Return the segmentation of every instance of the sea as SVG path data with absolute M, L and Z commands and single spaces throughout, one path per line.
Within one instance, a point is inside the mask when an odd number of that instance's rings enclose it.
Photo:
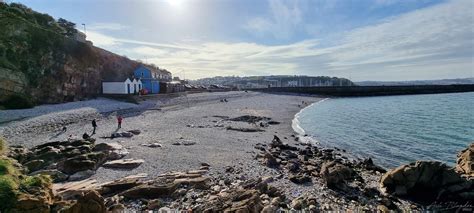
M 293 122 L 293 128 L 302 135 L 306 134 L 316 143 L 329 148 L 335 147 L 343 149 L 359 158 L 372 158 L 374 162 L 386 168 L 394 168 L 400 165 L 420 160 L 431 160 L 443 162 L 451 166 L 455 164 L 457 153 L 466 148 L 468 144 L 474 142 L 474 92 L 464 93 L 389 96 L 346 98 L 328 98 L 308 106 L 295 115 Z

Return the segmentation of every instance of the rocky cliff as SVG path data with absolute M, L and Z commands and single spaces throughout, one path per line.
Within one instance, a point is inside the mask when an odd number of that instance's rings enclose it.
M 100 94 L 102 80 L 107 79 L 128 77 L 133 69 L 140 63 L 96 47 L 90 44 L 74 40 L 74 24 L 63 19 L 57 20 L 48 15 L 36 12 L 20 4 L 11 3 L 11 4 L 0 3 L 0 103 L 9 101 L 12 95 L 25 97 L 37 104 L 48 103 L 56 103 L 86 99 Z

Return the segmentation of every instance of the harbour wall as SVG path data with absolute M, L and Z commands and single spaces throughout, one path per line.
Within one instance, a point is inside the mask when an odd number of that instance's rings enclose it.
M 296 93 L 307 94 L 322 95 L 346 97 L 359 96 L 375 96 L 398 95 L 427 94 L 446 93 L 469 92 L 474 92 L 474 84 L 465 84 L 463 85 L 415 85 L 393 86 L 342 86 L 320 87 L 277 87 L 250 89 L 246 90 L 275 93 Z

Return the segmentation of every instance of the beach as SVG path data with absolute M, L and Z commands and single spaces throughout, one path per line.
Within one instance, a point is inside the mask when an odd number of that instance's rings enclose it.
M 17 119 L 23 115 L 31 117 L 5 123 L 0 128 L 0 134 L 4 136 L 10 145 L 20 145 L 31 147 L 52 141 L 66 141 L 71 134 L 73 138 L 80 138 L 84 132 L 92 133 L 91 119 L 97 119 L 97 134 L 93 136 L 97 143 L 110 143 L 117 142 L 125 147 L 129 153 L 126 158 L 139 158 L 145 161 L 141 166 L 133 170 L 118 170 L 99 168 L 94 176 L 99 182 L 103 182 L 138 173 L 146 173 L 150 176 L 172 171 L 179 171 L 197 169 L 202 162 L 211 165 L 210 174 L 224 174 L 227 167 L 239 167 L 242 171 L 238 176 L 258 177 L 278 174 L 278 172 L 267 168 L 254 159 L 257 151 L 254 147 L 257 143 L 267 143 L 271 141 L 274 135 L 280 136 L 286 143 L 297 143 L 289 136 L 296 134 L 291 127 L 293 116 L 303 108 L 302 102 L 310 103 L 323 100 L 317 97 L 290 95 L 281 95 L 250 92 L 226 92 L 224 93 L 214 93 L 192 94 L 178 97 L 145 101 L 138 105 L 106 99 L 100 99 L 81 102 L 41 106 L 36 109 L 16 110 L 7 115 L 3 112 L 3 120 L 7 117 L 13 120 Z M 233 130 L 227 130 L 228 127 L 257 129 L 256 125 L 245 122 L 227 121 L 226 117 L 233 118 L 245 115 L 260 116 L 269 118 L 280 123 L 262 128 L 261 132 L 245 132 Z M 116 117 L 117 113 L 124 117 L 121 131 L 137 129 L 141 130 L 141 134 L 130 138 L 101 139 L 117 130 L 117 124 Z M 194 142 L 194 145 L 186 146 L 172 144 L 186 141 Z M 163 147 L 151 148 L 142 144 L 159 143 Z M 61 134 L 63 125 L 67 127 L 67 131 Z M 225 98 L 229 102 L 219 102 Z M 286 179 L 286 184 L 292 184 Z

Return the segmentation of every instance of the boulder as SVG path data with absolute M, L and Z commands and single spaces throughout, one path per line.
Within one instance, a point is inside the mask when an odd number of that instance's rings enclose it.
M 276 159 L 271 153 L 267 152 L 264 155 L 264 164 L 269 167 L 274 168 L 279 167 L 279 165 Z
M 403 165 L 388 172 L 383 175 L 380 182 L 380 188 L 381 192 L 387 195 L 392 195 L 408 199 L 422 203 L 430 203 L 434 201 L 444 201 L 448 200 L 453 201 L 470 200 L 474 200 L 474 195 L 472 192 L 474 189 L 474 185 L 473 181 L 462 177 L 451 168 L 440 162 L 428 161 L 418 161 L 407 165 Z
M 328 187 L 333 188 L 335 188 L 345 190 L 347 185 L 346 184 L 346 180 L 347 180 L 352 177 L 353 170 L 348 167 L 334 161 L 324 162 L 321 168 L 320 175 L 326 183 Z
M 198 177 L 194 178 L 188 178 L 176 179 L 175 178 L 174 183 L 181 185 L 187 185 L 197 189 L 209 189 L 210 187 L 209 182 L 210 184 L 210 179 L 207 177 Z
M 308 176 L 304 174 L 290 174 L 289 176 L 289 180 L 293 182 L 294 183 L 298 184 L 302 184 L 306 183 L 311 182 L 311 177 Z
M 260 195 L 258 191 L 256 190 L 237 190 L 229 196 L 230 200 L 228 202 L 229 207 L 224 210 L 224 212 L 259 212 L 263 209 L 263 205 L 260 199 Z
M 131 159 L 126 159 L 110 161 L 103 164 L 103 167 L 111 168 L 126 169 L 133 169 L 141 165 L 144 161 L 145 160 L 140 159 L 136 159 L 130 158 Z
M 32 172 L 42 169 L 45 165 L 45 161 L 41 159 L 35 159 L 37 160 L 32 160 L 27 162 L 22 165 L 26 167 L 27 167 L 30 172 Z
M 469 147 L 463 150 L 459 153 L 458 152 L 457 158 L 456 171 L 468 177 L 474 177 L 474 143 L 471 143 Z
M 35 175 L 39 174 L 48 175 L 53 179 L 53 182 L 60 182 L 64 181 L 68 179 L 68 175 L 67 175 L 60 171 L 56 169 L 51 169 L 47 170 L 41 170 L 30 173 L 30 175 Z
M 182 144 L 186 146 L 194 145 L 197 143 L 193 141 L 190 141 L 186 140 L 188 141 L 183 141 Z
M 101 213 L 105 213 L 107 210 L 105 206 L 105 202 L 104 198 L 96 191 L 92 190 L 91 191 L 87 191 L 82 194 L 77 200 L 74 205 L 64 211 L 66 213 L 77 213 L 88 212 Z
M 104 162 L 106 158 L 106 154 L 99 152 L 94 152 L 90 153 L 84 154 L 70 158 L 69 158 L 59 163 L 58 164 L 58 169 L 63 172 L 67 174 L 73 174 L 80 171 L 89 170 L 96 170 L 96 168 Z
M 130 199 L 135 199 L 142 198 L 153 199 L 163 197 L 167 197 L 173 194 L 173 192 L 177 189 L 178 185 L 177 183 L 173 183 L 159 184 L 156 183 L 152 184 L 143 184 L 132 188 L 120 193 L 120 195 Z
M 30 150 L 25 147 L 21 146 L 11 146 L 8 148 L 8 152 L 7 156 L 11 158 L 16 159 L 18 162 L 23 163 L 29 159 L 33 154 Z
M 111 138 L 123 137 L 127 137 L 128 138 L 133 137 L 134 134 L 130 132 L 116 132 L 111 134 Z
M 141 132 L 142 131 L 135 129 L 137 130 L 131 130 L 127 131 L 135 135 L 139 135 Z
M 117 160 L 122 158 L 129 154 L 129 153 L 125 148 L 123 149 L 117 150 L 113 150 L 108 153 L 107 156 L 107 160 Z
M 85 171 L 80 171 L 69 176 L 68 181 L 74 181 L 83 180 L 88 178 L 95 174 L 95 171 L 91 170 L 83 170 Z
M 99 143 L 101 144 L 96 144 L 93 149 L 93 151 L 106 151 L 119 150 L 123 148 L 123 146 L 117 143 Z
M 37 212 L 40 213 L 49 213 L 50 211 L 50 205 L 52 204 L 51 200 L 44 199 L 44 198 L 40 196 L 36 196 L 28 194 L 22 194 L 18 196 L 16 205 L 15 206 L 12 211 L 13 212 L 35 213 Z

